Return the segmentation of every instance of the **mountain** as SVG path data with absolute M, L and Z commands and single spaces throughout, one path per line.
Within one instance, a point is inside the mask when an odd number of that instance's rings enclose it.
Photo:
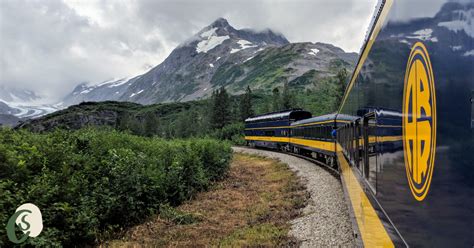
M 1 84 L 0 89 L 0 114 L 7 115 L 12 115 L 18 118 L 28 119 L 29 118 L 34 118 L 56 111 L 59 107 L 49 104 L 45 104 L 44 99 L 33 91 L 5 86 Z
M 419 40 L 431 43 L 439 48 L 449 50 L 450 56 L 456 56 L 460 55 L 464 57 L 474 56 L 474 51 L 467 50 L 468 46 L 465 44 L 471 44 L 474 37 L 474 23 L 471 21 L 474 14 L 474 2 L 456 2 L 454 1 L 444 4 L 436 15 L 431 18 L 421 18 L 412 20 L 408 22 L 390 23 L 387 28 L 389 32 L 385 32 L 385 36 L 382 36 L 383 39 L 397 40 L 398 42 L 406 44 L 410 46 L 415 42 Z M 407 38 L 402 38 L 404 33 Z
M 258 32 L 246 29 L 236 30 L 224 19 L 220 18 L 199 32 L 187 41 L 174 49 L 165 61 L 145 74 L 130 87 L 127 93 L 122 96 L 120 100 L 137 102 L 147 104 L 158 102 L 187 101 L 207 95 L 217 85 L 211 82 L 214 75 L 222 65 L 242 63 L 266 48 L 282 46 L 289 43 L 286 38 L 269 30 Z
M 389 81 L 404 77 L 406 62 L 411 48 L 416 42 L 421 41 L 426 45 L 432 57 L 433 68 L 436 80 L 450 80 L 450 87 L 441 89 L 439 95 L 448 94 L 457 94 L 463 92 L 459 99 L 470 99 L 471 87 L 463 82 L 464 78 L 474 78 L 473 66 L 474 60 L 474 51 L 471 46 L 474 42 L 474 23 L 472 22 L 474 14 L 474 1 L 452 1 L 444 4 L 433 17 L 412 19 L 401 22 L 390 22 L 378 38 L 379 42 L 373 46 L 367 65 L 362 68 L 361 73 L 367 79 L 371 78 L 379 84 L 389 85 Z M 370 63 L 370 57 L 374 58 L 374 61 L 378 61 L 377 65 Z M 453 109 L 445 112 L 456 113 L 460 109 Z M 436 63 L 442 57 L 442 63 Z M 385 97 L 377 94 L 373 97 Z M 383 57 L 390 57 L 393 59 L 383 59 Z
M 219 86 L 226 86 L 230 92 L 237 93 L 242 93 L 248 85 L 255 90 L 270 91 L 277 86 L 283 86 L 284 83 L 288 83 L 290 87 L 313 88 L 318 81 L 325 78 L 335 76 L 341 68 L 352 69 L 358 55 L 354 53 L 346 53 L 341 49 L 330 44 L 318 43 L 314 43 L 293 43 L 277 47 L 273 47 L 265 49 L 249 60 L 239 64 L 226 64 L 220 67 L 211 80 L 211 84 Z
M 0 114 L 12 114 L 17 113 L 17 111 L 9 106 L 6 102 L 0 101 Z
M 352 69 L 358 54 L 352 53 L 346 53 L 341 49 L 328 44 L 318 43 L 290 43 L 283 35 L 270 30 L 256 31 L 248 29 L 236 29 L 229 24 L 227 20 L 219 18 L 183 43 L 176 47 L 164 61 L 144 74 L 128 80 L 123 79 L 109 81 L 93 86 L 82 84 L 76 87 L 63 101 L 64 106 L 75 104 L 85 101 L 99 101 L 112 100 L 127 101 L 145 104 L 194 100 L 204 98 L 210 95 L 214 89 L 224 86 L 233 94 L 240 93 L 248 84 L 254 89 L 270 92 L 274 87 L 281 86 L 285 82 L 293 83 L 303 87 L 311 87 L 316 79 L 334 75 L 342 67 Z
M 96 85 L 89 85 L 86 83 L 82 83 L 75 87 L 73 91 L 66 96 L 60 104 L 62 106 L 68 106 L 83 102 L 96 101 L 114 100 L 118 100 L 126 91 L 131 84 L 141 76 L 136 76 L 138 77 L 130 78 L 114 79 L 106 81 Z
M 21 119 L 13 115 L 7 114 L 0 114 L 0 127 L 2 126 L 6 126 L 13 127 L 19 124 L 21 120 Z

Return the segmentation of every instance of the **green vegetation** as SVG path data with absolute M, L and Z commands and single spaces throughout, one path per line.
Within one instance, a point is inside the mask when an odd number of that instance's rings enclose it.
M 293 68 L 284 68 L 293 60 L 300 55 L 296 49 L 297 45 L 290 44 L 283 48 L 273 47 L 268 48 L 255 56 L 255 57 L 240 65 L 235 65 L 227 63 L 219 67 L 218 69 L 211 79 L 211 84 L 216 85 L 225 86 L 229 85 L 234 90 L 244 90 L 248 86 L 257 86 L 258 90 L 265 91 L 271 90 L 276 85 L 286 82 L 286 75 L 292 72 Z
M 218 90 L 213 92 L 212 100 L 213 100 L 212 106 L 211 119 L 211 126 L 216 129 L 221 129 L 225 126 L 229 124 L 232 120 L 230 104 L 229 96 L 226 91 L 224 87 L 222 87 Z
M 252 92 L 249 86 L 248 86 L 246 90 L 246 92 L 242 97 L 241 95 L 240 103 L 239 108 L 240 106 L 240 120 L 243 121 L 248 118 L 254 115 L 253 105 L 252 100 Z
M 112 130 L 83 129 L 78 131 L 58 130 L 41 134 L 20 130 L 0 129 L 0 223 L 5 223 L 18 206 L 26 202 L 32 202 L 41 209 L 45 228 L 40 236 L 28 239 L 27 244 L 35 246 L 73 246 L 97 243 L 109 238 L 125 227 L 141 222 L 148 216 L 160 210 L 174 221 L 187 223 L 196 221 L 195 217 L 189 215 L 167 211 L 167 204 L 174 206 L 193 197 L 197 192 L 207 189 L 213 181 L 221 179 L 228 170 L 232 152 L 228 143 L 209 139 L 196 139 L 167 141 L 162 139 L 141 137 Z M 3 227 L 0 231 L 0 247 L 9 244 Z

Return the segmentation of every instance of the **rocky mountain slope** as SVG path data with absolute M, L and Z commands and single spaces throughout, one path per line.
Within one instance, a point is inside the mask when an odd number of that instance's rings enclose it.
M 233 27 L 224 19 L 220 18 L 174 49 L 171 53 L 163 62 L 144 74 L 130 79 L 114 80 L 91 86 L 84 84 L 77 86 L 75 90 L 64 99 L 63 105 L 66 106 L 84 101 L 99 101 L 110 100 L 129 101 L 144 104 L 194 100 L 209 96 L 214 89 L 224 86 L 233 94 L 239 93 L 247 86 L 264 91 L 270 91 L 275 87 L 287 82 L 310 88 L 316 79 L 333 75 L 341 67 L 352 68 L 358 54 L 345 52 L 341 49 L 328 44 L 316 43 L 291 43 L 282 35 L 270 30 L 258 31 L 247 29 L 238 30 Z

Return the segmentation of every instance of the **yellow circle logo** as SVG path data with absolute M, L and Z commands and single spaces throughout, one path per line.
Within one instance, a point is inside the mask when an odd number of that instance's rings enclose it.
M 434 80 L 432 68 L 428 52 L 425 46 L 420 41 L 413 45 L 413 46 L 409 57 L 404 80 L 403 113 L 403 142 L 406 172 L 409 185 L 414 198 L 419 201 L 423 201 L 429 190 L 434 168 L 436 141 L 436 102 Z

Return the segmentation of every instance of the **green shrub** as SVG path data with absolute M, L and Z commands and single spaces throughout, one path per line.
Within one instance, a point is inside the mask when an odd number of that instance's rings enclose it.
M 40 237 L 27 239 L 30 245 L 45 246 L 73 246 L 97 243 L 113 234 L 116 230 L 139 222 L 151 214 L 157 213 L 162 204 L 176 205 L 193 196 L 196 192 L 206 189 L 212 181 L 222 178 L 228 170 L 232 152 L 228 143 L 211 139 L 174 140 L 166 141 L 161 139 L 140 137 L 111 130 L 99 130 L 87 129 L 76 131 L 57 131 L 41 134 L 0 129 L 0 222 L 5 224 L 18 206 L 26 202 L 35 203 L 43 213 L 44 229 Z M 0 246 L 11 245 L 6 237 L 5 228 L 0 230 Z
M 213 137 L 217 139 L 230 141 L 234 144 L 239 145 L 243 143 L 244 141 L 244 127 L 245 129 L 244 123 L 240 122 L 229 124 L 220 129 L 216 129 L 211 135 Z

